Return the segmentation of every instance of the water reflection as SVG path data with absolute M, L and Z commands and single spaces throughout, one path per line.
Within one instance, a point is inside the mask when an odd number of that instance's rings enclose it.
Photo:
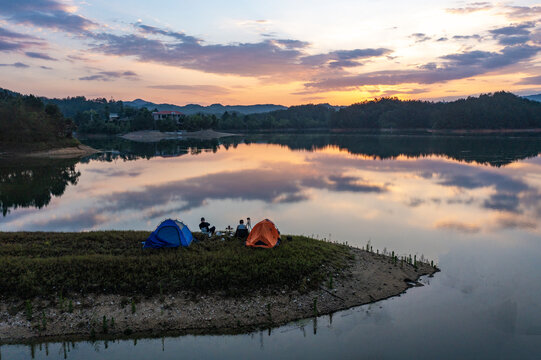
M 126 358 L 137 359 L 172 359 L 182 355 L 188 358 L 379 358 L 454 359 L 459 358 L 538 359 L 541 336 L 541 270 L 540 266 L 541 158 L 537 154 L 541 147 L 538 138 L 469 138 L 320 135 L 268 136 L 253 135 L 211 143 L 203 142 L 185 143 L 133 145 L 117 139 L 103 147 L 109 153 L 64 168 L 74 181 L 63 181 L 61 197 L 50 196 L 47 207 L 35 210 L 33 201 L 6 202 L 9 186 L 2 185 L 2 201 L 11 212 L 1 219 L 2 230 L 41 230 L 152 229 L 165 217 L 180 217 L 195 228 L 200 217 L 205 216 L 221 227 L 234 224 L 241 218 L 272 218 L 284 233 L 314 234 L 360 246 L 370 240 L 375 248 L 393 250 L 399 254 L 423 254 L 437 260 L 443 272 L 402 296 L 315 319 L 307 319 L 274 329 L 236 336 L 186 336 L 149 339 L 47 344 L 0 346 L 1 359 L 27 358 L 33 353 L 37 359 L 67 358 L 72 359 Z M 2 165 L 2 174 L 15 173 L 9 166 Z
M 541 143 L 538 136 L 522 136 L 518 137 L 496 136 L 450 136 L 436 135 L 432 136 L 409 134 L 402 133 L 398 135 L 348 134 L 326 134 L 298 135 L 292 134 L 258 135 L 246 136 L 243 140 L 247 143 L 253 143 L 262 142 L 287 146 L 293 150 L 319 150 L 329 146 L 334 146 L 351 154 L 363 155 L 377 159 L 394 159 L 401 156 L 416 158 L 436 155 L 467 162 L 473 162 L 495 166 L 502 166 L 518 160 L 534 157 L 541 153 Z
M 246 216 L 257 218 L 271 217 L 281 222 L 283 231 L 303 233 L 333 234 L 345 242 L 356 239 L 351 223 L 361 225 L 366 233 L 392 238 L 390 226 L 422 231 L 455 232 L 470 236 L 507 229 L 519 229 L 536 232 L 539 227 L 541 188 L 538 158 L 500 166 L 507 158 L 532 156 L 540 142 L 535 138 L 479 138 L 480 143 L 492 143 L 491 150 L 506 144 L 510 152 L 496 152 L 489 161 L 487 152 L 481 147 L 459 161 L 453 159 L 450 151 L 443 156 L 434 155 L 451 144 L 457 148 L 476 147 L 470 138 L 453 137 L 443 141 L 435 141 L 437 137 L 344 135 L 272 135 L 268 138 L 253 135 L 210 141 L 135 143 L 117 138 L 96 140 L 91 144 L 108 152 L 86 159 L 75 166 L 72 161 L 38 162 L 22 166 L 1 162 L 1 198 L 4 215 L 3 230 L 35 230 L 150 229 L 164 217 L 180 217 L 192 225 L 204 214 L 220 227 L 225 227 Z M 16 207 L 41 208 L 50 203 L 47 209 L 22 211 Z M 402 147 L 424 148 L 424 150 L 402 151 Z M 298 151 L 291 148 L 307 148 L 311 151 Z M 483 157 L 488 165 L 478 164 Z
M 167 140 L 151 143 L 135 142 L 116 137 L 81 139 L 87 145 L 107 151 L 102 154 L 94 155 L 91 159 L 110 161 L 120 158 L 124 160 L 148 159 L 157 156 L 180 156 L 188 154 L 197 154 L 205 151 L 216 152 L 222 149 L 236 148 L 240 144 L 273 144 L 287 147 L 292 150 L 318 151 L 328 147 L 335 147 L 351 154 L 362 155 L 376 159 L 394 159 L 401 156 L 416 158 L 438 155 L 456 160 L 502 167 L 515 161 L 534 157 L 541 153 L 541 143 L 538 136 L 449 136 L 437 135 L 431 136 L 410 134 L 390 135 L 356 134 L 329 134 L 253 134 L 206 140 L 189 139 L 185 140 Z
M 53 196 L 60 196 L 64 193 L 67 186 L 72 185 L 76 185 L 80 174 L 75 168 L 76 160 L 58 160 L 28 159 L 23 162 L 16 160 L 0 159 L 0 208 L 4 217 L 13 209 L 21 207 L 34 207 L 40 209 L 49 204 Z
M 209 139 L 165 140 L 157 142 L 139 142 L 126 140 L 119 137 L 99 137 L 95 138 L 82 138 L 81 141 L 87 145 L 105 151 L 102 153 L 96 154 L 82 161 L 86 162 L 93 160 L 105 161 L 110 162 L 117 159 L 127 160 L 148 159 L 155 157 L 167 157 L 187 155 L 188 154 L 195 155 L 204 151 L 217 152 L 221 146 L 227 149 L 231 146 L 236 146 L 238 138 L 234 137 L 224 142 L 216 139 Z

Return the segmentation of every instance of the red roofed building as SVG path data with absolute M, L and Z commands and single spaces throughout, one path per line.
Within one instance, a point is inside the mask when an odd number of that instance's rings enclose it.
M 154 121 L 159 120 L 160 120 L 172 119 L 175 120 L 178 124 L 183 114 L 181 112 L 177 111 L 157 111 L 159 112 L 154 112 L 152 113 Z

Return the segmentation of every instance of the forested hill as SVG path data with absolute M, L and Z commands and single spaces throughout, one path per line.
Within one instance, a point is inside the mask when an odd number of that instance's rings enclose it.
M 67 137 L 73 128 L 73 123 L 62 116 L 73 118 L 78 132 L 95 133 L 119 133 L 137 130 L 154 129 L 164 131 L 213 129 L 238 131 L 268 129 L 284 130 L 293 129 L 437 129 L 463 129 L 467 130 L 484 129 L 522 129 L 541 128 L 541 102 L 532 101 L 507 92 L 499 92 L 448 102 L 431 102 L 415 100 L 404 101 L 394 98 L 383 98 L 364 102 L 341 108 L 334 107 L 327 104 L 294 106 L 284 109 L 263 113 L 245 115 L 238 112 L 225 112 L 221 115 L 200 113 L 182 116 L 178 123 L 172 119 L 154 121 L 150 111 L 146 107 L 138 108 L 127 106 L 121 101 L 75 97 L 60 99 L 42 99 L 31 96 L 25 96 L 1 88 L 0 140 L 17 142 L 26 141 L 40 142 Z
M 60 110 L 56 105 L 50 104 L 45 105 L 40 98 L 30 95 L 21 95 L 4 89 L 0 89 L 0 146 L 2 150 L 19 149 L 34 149 L 38 150 L 64 146 L 73 145 L 78 142 L 72 138 L 72 133 L 75 128 L 73 122 L 69 119 L 65 118 Z
M 123 101 L 124 106 L 128 106 L 136 108 L 146 108 L 150 110 L 156 109 L 160 111 L 164 110 L 167 111 L 179 111 L 187 115 L 191 115 L 200 113 L 213 115 L 212 114 L 220 116 L 225 112 L 234 112 L 245 115 L 252 114 L 263 113 L 278 110 L 284 110 L 288 108 L 282 105 L 266 104 L 244 105 L 231 105 L 213 104 L 208 106 L 204 106 L 197 104 L 190 104 L 182 106 L 171 104 L 161 104 L 149 102 L 141 99 L 137 99 L 129 102 Z
M 474 97 L 447 102 L 401 101 L 397 99 L 384 98 L 352 105 L 342 109 L 332 116 L 330 127 L 337 128 L 364 128 L 371 129 L 386 128 L 409 129 L 415 128 L 430 129 L 514 129 L 541 128 L 541 103 L 526 99 L 507 92 L 497 92 Z
M 332 128 L 357 129 L 518 129 L 541 128 L 541 104 L 506 92 L 493 93 L 449 102 L 432 102 L 413 100 L 404 101 L 394 98 L 383 98 L 364 102 L 341 108 L 337 112 L 334 107 L 326 105 L 310 105 L 294 106 L 287 109 L 261 114 L 243 115 L 226 113 L 220 117 L 208 116 L 203 114 L 186 117 L 183 126 L 187 129 L 199 129 L 212 128 L 224 130 L 231 129 L 237 130 L 268 129 L 328 129 Z

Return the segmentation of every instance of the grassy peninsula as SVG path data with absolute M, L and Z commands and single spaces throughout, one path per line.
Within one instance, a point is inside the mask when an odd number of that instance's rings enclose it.
M 57 296 L 61 291 L 64 295 L 93 293 L 131 295 L 149 295 L 182 291 L 191 291 L 195 293 L 222 292 L 226 295 L 245 294 L 261 288 L 276 289 L 286 286 L 293 289 L 308 290 L 318 286 L 333 272 L 345 267 L 351 256 L 346 246 L 299 237 L 269 251 L 255 250 L 244 246 L 243 242 L 237 239 L 199 241 L 186 248 L 162 249 L 142 249 L 141 243 L 150 235 L 146 231 L 107 231 L 80 233 L 0 233 L 0 272 L 5 275 L 0 278 L 0 295 L 24 298 Z M 202 236 L 195 233 L 196 238 Z
M 432 274 L 438 270 L 428 263 L 389 254 L 382 254 L 300 236 L 295 236 L 273 249 L 247 249 L 241 240 L 225 238 L 203 239 L 199 233 L 193 234 L 202 241 L 193 243 L 189 248 L 142 250 L 141 243 L 150 233 L 139 231 L 106 231 L 82 233 L 52 233 L 38 232 L 0 233 L 0 324 L 0 342 L 16 342 L 43 337 L 90 337 L 127 336 L 136 333 L 153 335 L 171 331 L 183 333 L 217 333 L 236 332 L 279 325 L 293 320 L 325 314 L 397 295 L 416 284 L 421 275 Z

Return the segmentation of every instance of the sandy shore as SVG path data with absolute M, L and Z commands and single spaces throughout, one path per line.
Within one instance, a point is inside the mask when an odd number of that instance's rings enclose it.
M 91 155 L 99 152 L 99 151 L 88 146 L 80 144 L 79 146 L 47 150 L 45 151 L 33 152 L 22 155 L 28 157 L 51 158 L 66 158 L 64 159 L 82 157 Z
M 181 293 L 146 298 L 130 298 L 116 295 L 78 296 L 64 300 L 62 305 L 58 299 L 53 302 L 39 298 L 32 302 L 32 320 L 28 321 L 25 301 L 0 300 L 0 343 L 21 342 L 50 338 L 81 338 L 138 334 L 154 335 L 173 331 L 181 333 L 224 333 L 239 332 L 280 325 L 294 320 L 327 314 L 398 295 L 413 286 L 418 286 L 417 279 L 423 275 L 431 275 L 438 270 L 427 264 L 418 264 L 417 268 L 399 261 L 395 265 L 390 257 L 367 252 L 359 249 L 350 248 L 355 256 L 342 276 L 337 274 L 332 283 L 304 294 L 286 289 L 270 293 L 263 291 L 238 298 L 228 298 L 218 294 L 197 295 Z
M 185 139 L 189 138 L 196 139 L 214 139 L 229 136 L 233 136 L 236 134 L 229 133 L 219 132 L 212 130 L 204 130 L 192 132 L 184 132 L 180 133 L 174 132 L 163 132 L 152 130 L 145 130 L 141 131 L 132 132 L 119 136 L 125 139 L 134 141 L 143 142 L 154 142 L 163 140 L 176 139 Z

